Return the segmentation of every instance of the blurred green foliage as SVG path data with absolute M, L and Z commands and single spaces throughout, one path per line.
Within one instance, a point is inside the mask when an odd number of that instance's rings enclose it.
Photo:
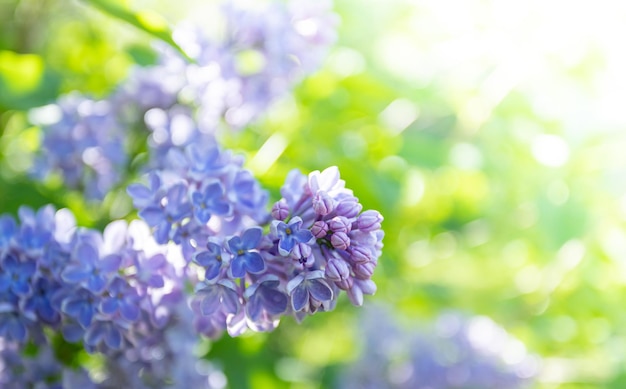
M 401 2 L 337 0 L 336 9 L 342 18 L 339 39 L 324 68 L 304 81 L 291 97 L 279 102 L 261 122 L 241 132 L 224 135 L 224 144 L 248 156 L 249 166 L 276 198 L 285 175 L 295 167 L 305 172 L 335 165 L 366 208 L 377 209 L 385 216 L 385 249 L 374 278 L 380 290 L 364 304 L 382 300 L 413 320 L 426 321 L 447 308 L 490 317 L 524 342 L 529 351 L 542 356 L 544 364 L 537 388 L 622 388 L 626 382 L 626 312 L 623 308 L 626 278 L 625 137 L 618 131 L 626 122 L 596 120 L 596 111 L 583 109 L 589 101 L 583 99 L 609 65 L 610 43 L 588 44 L 574 60 L 538 51 L 522 67 L 541 60 L 552 84 L 538 71 L 530 75 L 492 59 L 495 53 L 475 47 L 461 62 L 452 52 L 450 61 L 437 50 L 456 39 L 462 41 L 469 28 L 499 31 L 485 15 L 496 5 L 475 2 L 460 31 L 436 25 L 428 18 L 439 10 L 432 2 Z M 122 188 L 100 204 L 86 204 L 79 194 L 68 192 L 57 182 L 35 183 L 27 173 L 40 141 L 39 129 L 28 124 L 28 109 L 52 102 L 61 94 L 74 90 L 103 97 L 124 79 L 131 64 L 149 65 L 155 59 L 149 43 L 154 35 L 171 43 L 164 20 L 143 15 L 168 15 L 172 24 L 202 9 L 202 2 L 132 2 L 36 0 L 0 1 L 0 211 L 15 213 L 20 205 L 38 206 L 48 203 L 73 209 L 84 226 L 103 226 L 111 216 L 111 206 L 125 196 Z M 344 299 L 333 313 L 315 315 L 300 325 L 287 318 L 275 332 L 204 343 L 208 358 L 222 365 L 232 388 L 330 388 L 339 369 L 361 352 L 355 330 L 359 312 Z M 254 157 L 261 146 L 273 137 L 287 144 L 284 151 L 271 166 L 257 166 Z M 572 99 L 541 101 L 542 94 Z M 385 54 L 403 47 L 393 58 Z M 148 12 L 133 14 L 131 8 Z

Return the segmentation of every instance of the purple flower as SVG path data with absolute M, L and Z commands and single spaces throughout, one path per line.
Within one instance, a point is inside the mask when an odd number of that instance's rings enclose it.
M 12 341 L 16 341 L 22 343 L 26 341 L 28 333 L 27 326 L 30 322 L 30 321 L 25 315 L 21 314 L 17 307 L 10 303 L 0 302 L 0 338 L 4 337 L 5 338 Z
M 233 314 L 239 312 L 240 303 L 236 285 L 232 281 L 226 280 L 211 284 L 200 284 L 196 291 L 196 298 L 199 303 L 200 312 L 205 316 L 211 316 L 222 313 Z
M 73 254 L 73 258 L 75 262 L 67 267 L 62 273 L 62 279 L 67 282 L 76 284 L 78 283 L 95 293 L 99 293 L 103 291 L 107 284 L 109 277 L 107 275 L 118 270 L 121 260 L 120 256 L 114 255 L 110 255 L 101 259 L 97 249 L 90 242 L 82 241 L 77 244 Z
M 231 205 L 223 199 L 224 193 L 224 187 L 218 182 L 213 182 L 207 186 L 204 192 L 192 192 L 192 201 L 194 214 L 199 223 L 205 224 L 208 222 L 212 214 L 221 215 L 228 215 L 231 211 Z
M 15 221 L 11 216 L 7 215 L 0 215 L 0 257 L 8 250 L 12 239 L 17 231 L 17 227 Z
M 162 184 L 159 175 L 154 172 L 148 176 L 149 183 L 149 187 L 141 184 L 130 184 L 126 190 L 133 200 L 134 207 L 141 208 L 153 205 L 161 199 L 163 195 L 161 188 Z
M 33 260 L 19 261 L 13 254 L 9 254 L 1 261 L 0 282 L 0 293 L 9 290 L 18 295 L 23 296 L 28 294 L 31 290 L 30 283 L 31 277 L 35 272 L 36 268 L 36 264 Z
M 205 280 L 214 280 L 219 274 L 222 267 L 223 261 L 223 251 L 222 246 L 212 242 L 208 242 L 207 247 L 208 251 L 204 251 L 196 253 L 193 257 L 193 261 L 205 268 Z
M 301 274 L 290 280 L 287 286 L 287 291 L 291 297 L 292 307 L 296 312 L 303 310 L 308 310 L 310 304 L 314 305 L 329 301 L 333 298 L 333 292 L 324 279 L 324 274 L 320 271 L 315 271 Z
M 139 216 L 146 221 L 148 225 L 155 228 L 155 238 L 157 242 L 163 244 L 168 242 L 170 232 L 174 223 L 179 222 L 184 218 L 190 216 L 192 207 L 186 200 L 187 187 L 181 183 L 173 186 L 169 188 L 160 205 L 151 205 L 139 211 Z
M 139 318 L 140 312 L 138 303 L 139 301 L 139 297 L 136 290 L 129 285 L 125 280 L 119 277 L 115 277 L 110 283 L 107 288 L 107 292 L 100 302 L 99 307 L 101 312 L 108 315 L 113 315 L 119 312 L 122 318 L 132 322 L 137 321 Z
M 378 211 L 372 210 L 367 210 L 360 214 L 357 219 L 357 228 L 364 232 L 369 232 L 381 229 L 381 223 L 383 219 L 382 215 Z
M 289 208 L 287 202 L 283 199 L 281 200 L 276 202 L 273 206 L 271 212 L 271 214 L 274 219 L 283 221 L 288 218 L 289 214 Z
M 62 302 L 61 308 L 62 312 L 78 321 L 78 322 L 83 328 L 87 328 L 91 325 L 94 315 L 96 314 L 100 299 L 90 291 L 83 288 L 79 288 L 65 298 Z
M 280 255 L 285 256 L 289 255 L 296 243 L 303 243 L 307 244 L 313 241 L 314 237 L 310 230 L 301 229 L 302 223 L 302 219 L 296 216 L 287 224 L 281 221 L 274 221 L 271 226 L 273 234 L 277 236 L 279 240 L 278 247 Z
M 265 270 L 265 264 L 260 254 L 252 250 L 256 249 L 261 240 L 262 234 L 262 229 L 258 227 L 253 227 L 246 230 L 241 237 L 236 236 L 228 240 L 227 244 L 229 250 L 233 255 L 230 270 L 232 277 L 237 278 L 244 277 L 246 272 L 256 274 Z
M 266 327 L 268 330 L 275 328 L 272 324 L 274 317 L 286 311 L 288 303 L 288 296 L 279 289 L 280 282 L 277 276 L 268 275 L 259 280 L 251 287 L 246 290 L 246 295 L 248 299 L 246 306 L 246 314 L 251 321 L 256 324 L 259 329 Z
M 61 319 L 60 313 L 58 312 L 57 307 L 53 306 L 53 298 L 58 291 L 62 288 L 62 285 L 48 278 L 38 278 L 34 284 L 33 293 L 25 301 L 22 308 L 25 311 L 34 313 L 42 322 L 51 325 L 55 325 L 59 323 Z
M 118 350 L 122 348 L 123 337 L 122 333 L 118 327 L 113 322 L 96 320 L 86 331 L 84 337 L 85 345 L 95 348 L 103 344 L 112 349 Z

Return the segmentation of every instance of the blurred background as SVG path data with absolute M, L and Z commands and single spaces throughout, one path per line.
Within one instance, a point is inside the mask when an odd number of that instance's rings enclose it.
M 367 209 L 377 209 L 384 215 L 385 247 L 374 277 L 379 289 L 375 296 L 366 296 L 363 309 L 351 306 L 344 295 L 334 312 L 318 314 L 299 324 L 287 317 L 275 332 L 201 342 L 201 353 L 222 368 L 229 388 L 413 387 L 409 378 L 419 371 L 414 352 L 422 350 L 444 367 L 461 363 L 464 348 L 487 350 L 518 378 L 537 388 L 626 388 L 626 179 L 626 117 L 623 106 L 626 102 L 626 3 L 618 1 L 408 0 L 335 0 L 334 11 L 339 15 L 338 39 L 320 70 L 300 82 L 292 94 L 274 103 L 262 118 L 242 131 L 223 135 L 224 145 L 246 155 L 249 167 L 276 199 L 285 175 L 294 167 L 306 172 L 337 164 L 345 181 Z M 41 129 L 29 123 L 29 110 L 55 101 L 60 96 L 74 90 L 96 97 L 106 96 L 125 80 L 131 66 L 151 64 L 155 38 L 93 5 L 104 1 L 0 0 L 0 212 L 14 214 L 21 204 L 37 207 L 49 203 L 73 209 L 82 225 L 100 228 L 113 218 L 134 217 L 123 186 L 109 194 L 102 203 L 89 203 L 79 192 L 67 190 L 58 181 L 36 182 L 28 175 L 41 144 Z M 216 22 L 215 3 L 194 0 L 164 1 L 121 1 L 150 20 L 165 19 L 171 26 L 190 19 L 211 31 Z M 443 338 L 444 348 L 414 343 L 409 350 L 393 347 L 369 361 L 380 344 L 419 335 L 431 343 Z M 380 383 L 359 384 L 369 363 L 379 369 Z M 468 375 L 445 373 L 449 387 L 481 387 L 456 385 Z M 469 332 L 462 346 L 448 344 L 467 327 Z M 436 373 L 427 368 L 421 376 Z

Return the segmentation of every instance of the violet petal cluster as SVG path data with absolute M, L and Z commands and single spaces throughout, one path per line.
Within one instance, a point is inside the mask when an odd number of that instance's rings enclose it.
M 529 353 L 523 343 L 509 334 L 506 330 L 486 316 L 469 316 L 456 312 L 444 312 L 425 327 L 413 326 L 409 329 L 400 326 L 398 316 L 387 309 L 368 309 L 360 321 L 361 325 L 359 337 L 364 351 L 359 359 L 343 370 L 336 387 L 344 389 L 470 389 L 475 388 L 494 389 L 498 388 L 516 389 L 531 388 L 540 371 L 541 363 L 538 357 Z
M 38 154 L 33 171 L 33 176 L 43 179 L 52 174 L 60 175 L 66 187 L 83 191 L 88 199 L 102 199 L 112 188 L 124 181 L 129 160 L 136 151 L 129 132 L 144 130 L 133 138 L 149 138 L 149 167 L 162 167 L 161 161 L 171 148 L 183 149 L 221 128 L 240 129 L 255 121 L 273 102 L 287 94 L 294 84 L 317 69 L 336 38 L 337 15 L 332 12 L 330 1 L 311 3 L 299 0 L 292 0 L 286 4 L 276 1 L 260 6 L 251 6 L 242 1 L 226 2 L 221 8 L 224 29 L 219 37 L 210 38 L 200 28 L 181 25 L 172 36 L 196 63 L 190 63 L 169 47 L 161 48 L 157 65 L 133 68 L 127 80 L 105 99 L 98 101 L 75 94 L 64 97 L 55 104 L 35 111 L 30 115 L 43 131 L 43 148 L 47 152 Z
M 362 305 L 364 294 L 373 294 L 377 288 L 371 278 L 381 252 L 384 233 L 381 229 L 382 216 L 376 211 L 362 211 L 362 205 L 340 178 L 337 167 L 311 173 L 308 177 L 296 171 L 291 172 L 281 190 L 283 198 L 276 202 L 269 215 L 263 212 L 262 202 L 258 202 L 253 214 L 247 214 L 248 223 L 236 222 L 217 213 L 212 215 L 205 224 L 200 224 L 192 208 L 182 220 L 171 218 L 169 241 L 160 233 L 161 226 L 146 219 L 146 210 L 160 206 L 164 211 L 172 200 L 162 201 L 159 196 L 165 196 L 174 187 L 200 188 L 204 198 L 231 192 L 234 182 L 220 181 L 223 185 L 211 195 L 207 182 L 215 182 L 219 169 L 189 170 L 189 156 L 195 154 L 188 151 L 186 160 L 181 159 L 180 170 L 170 187 L 163 185 L 158 177 L 172 175 L 172 170 L 153 171 L 149 177 L 152 187 L 136 184 L 128 187 L 140 214 L 152 226 L 156 239 L 162 243 L 176 242 L 177 230 L 182 228 L 194 232 L 187 235 L 189 241 L 183 248 L 185 260 L 192 263 L 188 266 L 199 268 L 199 278 L 191 306 L 195 314 L 195 326 L 198 331 L 210 337 L 218 337 L 226 329 L 233 337 L 249 329 L 256 331 L 270 331 L 277 326 L 282 315 L 291 315 L 300 320 L 309 314 L 333 309 L 341 290 L 346 291 L 353 304 Z M 198 207 L 198 202 L 194 201 L 192 192 L 175 202 L 176 207 Z M 213 153 L 204 153 L 206 163 L 196 159 L 194 166 L 213 165 Z M 242 209 L 242 202 L 232 202 L 232 211 Z M 254 191 L 260 191 L 260 185 L 253 184 Z M 263 226 L 269 227 L 269 232 L 263 233 Z
M 168 247 L 157 244 L 151 236 L 149 227 L 139 220 L 128 225 L 124 220 L 110 223 L 103 232 L 77 227 L 73 215 L 67 210 L 55 211 L 51 205 L 35 211 L 27 207 L 21 207 L 18 212 L 19 222 L 9 215 L 0 215 L 0 365 L 0 380 L 13 376 L 15 365 L 31 366 L 31 362 L 19 359 L 14 363 L 12 353 L 23 354 L 21 350 L 29 343 L 37 348 L 38 355 L 47 359 L 46 365 L 59 377 L 63 370 L 48 351 L 51 334 L 61 334 L 68 343 L 80 342 L 88 352 L 106 354 L 108 359 L 119 364 L 136 366 L 137 370 L 127 372 L 130 377 L 138 377 L 139 370 L 145 373 L 141 380 L 155 383 L 143 386 L 135 385 L 127 387 L 162 387 L 175 375 L 183 372 L 160 368 L 149 374 L 149 369 L 163 363 L 163 355 L 154 352 L 170 353 L 170 359 L 179 358 L 177 344 L 170 339 L 181 325 L 182 316 L 191 314 L 186 304 L 184 291 L 187 275 L 184 271 L 179 247 Z M 187 366 L 192 376 L 197 375 L 192 364 Z M 27 374 L 34 374 L 37 370 L 33 367 Z M 72 380 L 79 378 L 74 374 L 70 374 Z M 188 335 L 189 329 L 182 329 Z M 37 364 L 43 363 L 39 357 Z

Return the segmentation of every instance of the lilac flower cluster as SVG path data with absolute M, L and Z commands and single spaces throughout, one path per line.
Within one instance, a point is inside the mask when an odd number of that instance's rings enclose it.
M 128 133 L 143 128 L 149 131 L 150 167 L 160 167 L 160 160 L 172 146 L 182 149 L 207 133 L 215 133 L 219 127 L 238 129 L 249 124 L 264 112 L 277 99 L 285 95 L 302 77 L 318 68 L 326 52 L 335 39 L 336 15 L 332 13 L 330 0 L 314 3 L 293 0 L 287 4 L 272 1 L 265 7 L 252 7 L 241 2 L 228 2 L 221 8 L 225 22 L 222 39 L 208 39 L 200 29 L 182 26 L 175 31 L 174 38 L 195 62 L 191 64 L 171 49 L 162 48 L 159 62 L 153 66 L 132 68 L 129 78 L 107 99 L 98 101 L 76 95 L 65 97 L 52 107 L 58 112 L 42 122 L 44 153 L 36 159 L 34 175 L 43 179 L 51 173 L 60 174 L 67 187 L 83 190 L 88 198 L 101 199 L 124 177 L 130 154 L 134 154 Z
M 110 189 L 119 181 L 128 161 L 128 156 L 119 150 L 124 150 L 126 134 L 124 128 L 117 118 L 114 106 L 106 100 L 96 101 L 73 93 L 61 98 L 56 105 L 48 107 L 43 111 L 44 121 L 50 122 L 45 131 L 42 147 L 47 152 L 35 161 L 34 174 L 41 179 L 53 173 L 60 173 L 67 186 L 82 190 L 88 198 L 103 198 Z
M 62 365 L 55 357 L 50 346 L 46 345 L 38 350 L 34 356 L 24 352 L 23 346 L 16 342 L 10 342 L 0 337 L 0 387 L 7 389 L 37 388 L 46 389 L 56 389 L 80 387 L 86 389 L 97 388 L 84 369 L 73 369 Z
M 177 342 L 171 343 L 167 338 L 180 324 L 178 311 L 185 306 L 184 293 L 185 275 L 175 259 L 180 256 L 180 249 L 161 246 L 151 239 L 148 227 L 138 220 L 128 225 L 123 221 L 116 221 L 108 225 L 102 234 L 97 231 L 76 227 L 72 213 L 66 210 L 55 211 L 50 205 L 35 212 L 26 206 L 19 209 L 19 224 L 9 215 L 0 215 L 0 342 L 23 345 L 30 342 L 45 351 L 50 328 L 70 342 L 81 342 L 87 351 L 103 353 L 120 365 L 134 365 L 138 371 L 150 371 L 156 363 L 163 364 L 165 355 L 176 350 Z M 144 387 L 160 387 L 175 373 L 172 369 L 152 369 L 160 374 L 146 374 L 146 381 L 159 378 L 154 385 Z
M 248 329 L 266 331 L 275 328 L 281 315 L 290 314 L 300 320 L 308 314 L 333 309 L 340 290 L 345 290 L 353 304 L 361 306 L 364 294 L 373 294 L 377 288 L 371 278 L 381 252 L 384 233 L 381 229 L 382 215 L 372 210 L 361 212 L 362 206 L 340 177 L 337 167 L 311 173 L 308 177 L 296 171 L 291 172 L 281 190 L 283 198 L 274 204 L 270 215 L 265 211 L 267 195 L 249 172 L 241 168 L 241 160 L 213 145 L 203 152 L 194 144 L 181 153 L 171 150 L 168 161 L 170 168 L 151 171 L 148 185 L 134 184 L 127 188 L 141 217 L 152 227 L 157 243 L 173 242 L 182 246 L 184 260 L 200 268 L 200 277 L 192 307 L 197 316 L 195 321 L 198 331 L 210 337 L 217 337 L 225 330 L 234 336 Z M 264 233 L 263 226 L 268 227 L 270 232 Z
M 364 341 L 362 356 L 344 371 L 337 386 L 343 389 L 359 388 L 394 389 L 447 389 L 494 388 L 518 389 L 531 387 L 534 379 L 539 373 L 540 363 L 539 358 L 528 353 L 523 343 L 513 337 L 490 319 L 484 316 L 468 317 L 456 312 L 442 313 L 428 329 L 401 328 L 395 315 L 387 310 L 379 308 L 368 310 L 362 319 L 361 337 Z

